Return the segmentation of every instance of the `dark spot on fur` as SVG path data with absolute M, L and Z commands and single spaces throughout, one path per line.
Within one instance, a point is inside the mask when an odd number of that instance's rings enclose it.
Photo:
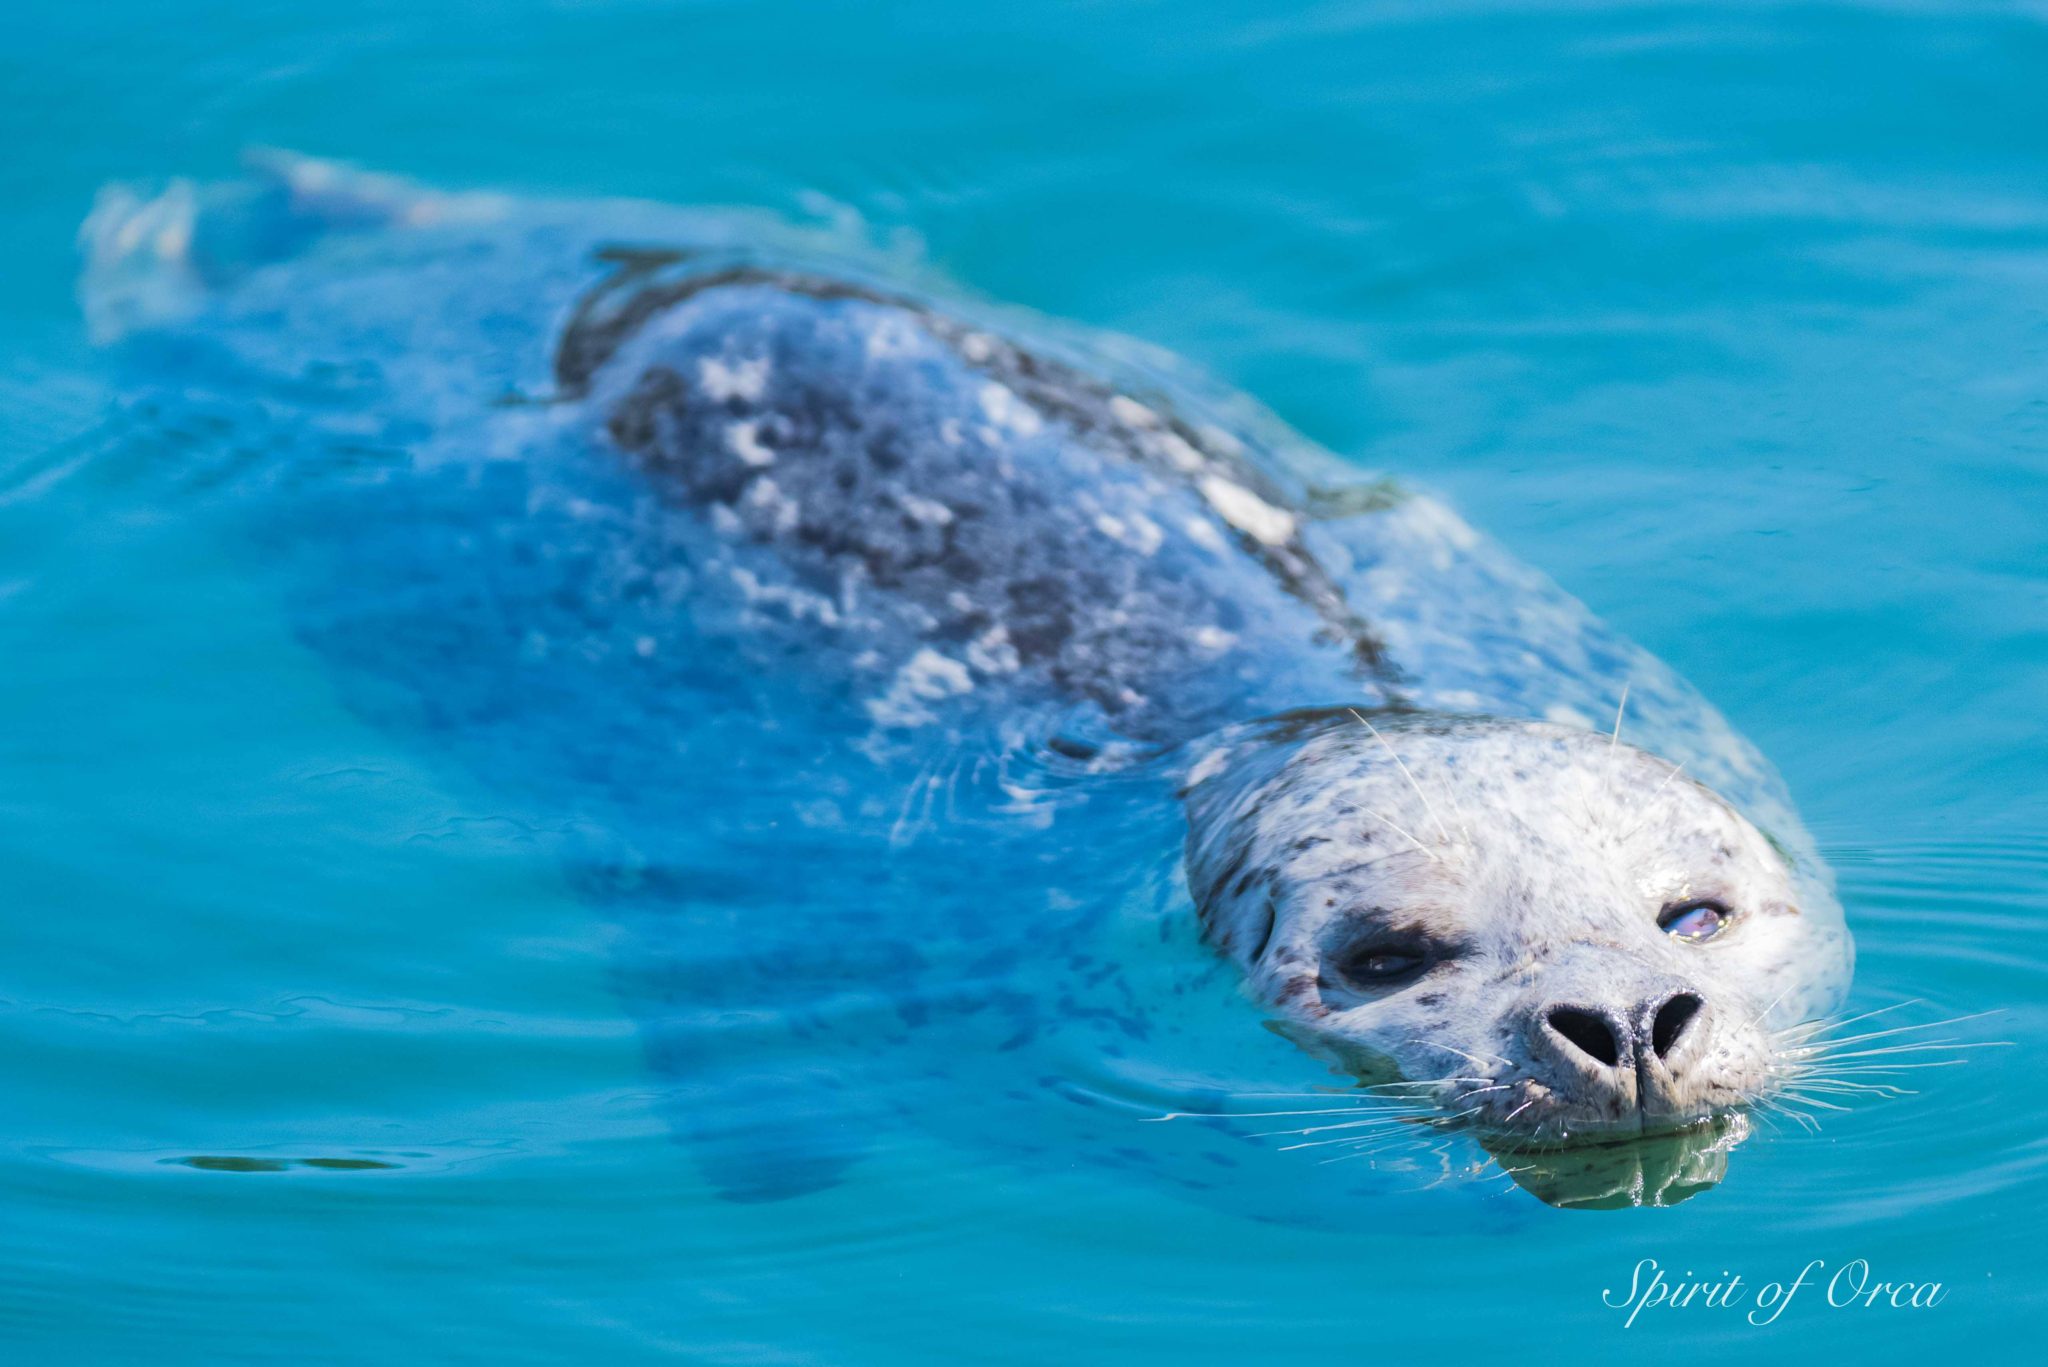
M 1277 1001 L 1279 1005 L 1297 1004 L 1304 1013 L 1314 1017 L 1324 1016 L 1330 1014 L 1329 1008 L 1320 1001 L 1321 982 L 1313 976 L 1304 974 L 1290 979 L 1282 986 L 1277 996 Z

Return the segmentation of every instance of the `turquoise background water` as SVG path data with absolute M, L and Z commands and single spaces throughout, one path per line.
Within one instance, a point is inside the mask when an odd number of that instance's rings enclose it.
M 2026 6 L 1170 5 L 363 4 L 320 8 L 235 1 L 180 7 L 27 5 L 0 52 L 0 863 L 0 1346 L 20 1362 L 1261 1360 L 1298 1353 L 1397 1361 L 1533 1350 L 1600 1361 L 1718 1348 L 1773 1359 L 2018 1350 L 2048 1318 L 2040 1226 L 2048 684 L 2048 25 Z M 102 420 L 113 382 L 78 321 L 72 236 L 98 185 L 114 177 L 224 173 L 249 144 L 283 145 L 460 187 L 760 206 L 916 255 L 969 290 L 1171 347 L 1350 459 L 1414 476 L 1681 670 L 1778 762 L 1839 874 L 1861 952 L 1855 1010 L 1918 999 L 1917 1020 L 2003 1008 L 1960 1034 L 2015 1043 L 1926 1076 L 1919 1096 L 1743 1145 L 1721 1185 L 1672 1210 L 1554 1212 L 1513 1189 L 1343 1209 L 1332 1228 L 1260 1221 L 1080 1163 L 1020 1164 L 914 1132 L 891 1138 L 832 1190 L 766 1205 L 719 1201 L 677 1145 L 618 984 L 619 930 L 570 889 L 532 831 L 344 703 L 232 544 L 176 504 L 115 506 L 65 458 Z M 1755 1284 L 1866 1257 L 1882 1279 L 1944 1282 L 1936 1309 L 1829 1309 L 1812 1289 L 1767 1327 L 1700 1306 L 1624 1320 L 1601 1300 L 1642 1259 Z M 1199 951 L 1155 938 L 1128 947 L 1135 979 L 1200 976 Z M 1212 982 L 1209 1025 L 1250 1030 Z

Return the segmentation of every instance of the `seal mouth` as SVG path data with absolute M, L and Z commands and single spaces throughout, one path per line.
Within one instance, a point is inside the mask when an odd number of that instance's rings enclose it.
M 1678 1135 L 1727 1123 L 1744 1115 L 1740 1109 L 1728 1109 L 1667 1115 L 1650 1115 L 1640 1111 L 1620 1117 L 1564 1113 L 1544 1115 L 1533 1125 L 1482 1123 L 1472 1127 L 1486 1139 L 1538 1149 L 1558 1150 L 1626 1143 L 1641 1139 Z
M 1445 1098 L 1444 1110 L 1487 1141 L 1536 1149 L 1560 1149 L 1680 1134 L 1733 1121 L 1744 1114 L 1743 1102 L 1675 1107 L 1641 1090 L 1632 1097 L 1576 1098 L 1534 1078 L 1517 1078 L 1469 1088 Z

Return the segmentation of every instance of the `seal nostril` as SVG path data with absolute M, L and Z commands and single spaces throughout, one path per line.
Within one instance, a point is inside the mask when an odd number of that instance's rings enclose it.
M 1666 1057 L 1703 1005 L 1702 1000 L 1694 993 L 1683 992 L 1675 995 L 1660 1007 L 1655 1016 L 1651 1030 L 1652 1047 L 1658 1058 Z
M 1549 1010 L 1546 1018 L 1550 1027 L 1582 1052 L 1606 1066 L 1613 1067 L 1619 1064 L 1620 1048 L 1615 1031 L 1608 1021 L 1596 1014 L 1570 1007 L 1559 1007 Z

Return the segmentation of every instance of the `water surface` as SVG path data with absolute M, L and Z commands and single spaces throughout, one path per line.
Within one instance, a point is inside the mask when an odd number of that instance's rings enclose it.
M 318 9 L 218 0 L 167 26 L 147 7 L 30 5 L 0 56 L 0 242 L 13 266 L 0 291 L 0 1105 L 0 1340 L 26 1362 L 1246 1360 L 1306 1352 L 1401 1361 L 1563 1343 L 1595 1362 L 1726 1346 L 1766 1361 L 2010 1348 L 2043 1321 L 2040 929 L 2044 898 L 2048 276 L 2048 28 L 2025 6 L 1330 5 L 1283 15 L 1252 5 L 897 6 L 376 4 Z M 290 146 L 461 188 L 753 206 L 865 242 L 974 293 L 1171 347 L 1353 462 L 1430 487 L 1690 678 L 1780 766 L 1839 877 L 1861 952 L 1853 1011 L 1897 1005 L 1915 1020 L 2003 1009 L 1957 1034 L 2016 1045 L 1922 1077 L 1918 1097 L 1751 1136 L 1717 1185 L 1670 1209 L 1557 1211 L 1484 1171 L 1260 1220 L 1272 1173 L 1203 1193 L 1098 1158 L 1114 1143 L 1044 1119 L 1077 1094 L 1144 1104 L 1192 1074 L 1305 1087 L 1320 1074 L 1259 1027 L 1176 915 L 1171 813 L 1124 804 L 1055 876 L 995 863 L 1057 913 L 1115 872 L 1091 964 L 990 960 L 969 981 L 1133 993 L 1161 1028 L 1116 1058 L 1085 1032 L 1034 1040 L 1028 1071 L 873 1087 L 860 1048 L 873 1004 L 827 997 L 820 1011 L 857 1046 L 824 1051 L 771 1029 L 747 1037 L 735 1075 L 817 1064 L 852 1099 L 887 1094 L 933 1124 L 891 1124 L 810 1194 L 734 1202 L 676 1135 L 703 1120 L 644 1024 L 676 965 L 713 975 L 631 898 L 595 896 L 532 796 L 490 785 L 382 714 L 306 639 L 306 605 L 231 516 L 252 485 L 180 477 L 221 468 L 221 442 L 143 448 L 109 437 L 110 362 L 88 346 L 73 297 L 75 227 L 108 179 L 227 174 L 249 144 Z M 1814 1258 L 1950 1289 L 1934 1310 L 1831 1310 L 1810 1289 L 1768 1327 L 1704 1307 L 1624 1318 L 1601 1302 L 1647 1256 L 1679 1272 L 1786 1281 Z M 810 849 L 813 897 L 884 909 L 903 868 L 763 835 L 763 850 Z M 761 737 L 762 710 L 734 720 L 771 765 L 801 739 Z

